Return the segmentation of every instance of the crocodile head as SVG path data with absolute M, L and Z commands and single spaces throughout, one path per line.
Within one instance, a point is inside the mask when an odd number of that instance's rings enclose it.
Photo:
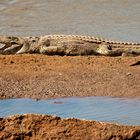
M 9 54 L 17 52 L 22 46 L 23 44 L 23 39 L 18 37 L 10 36 L 0 36 L 0 53 Z

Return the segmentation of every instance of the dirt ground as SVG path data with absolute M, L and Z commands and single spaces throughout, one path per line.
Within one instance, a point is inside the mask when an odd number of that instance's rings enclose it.
M 58 117 L 51 116 L 45 115 L 34 115 L 26 114 L 24 115 L 19 115 L 2 119 L 0 119 L 0 139 L 3 140 L 7 140 L 5 139 L 12 140 L 24 140 L 22 139 L 29 140 L 82 140 L 133 140 L 140 140 L 140 126 L 135 127 L 129 126 L 121 126 L 113 124 L 108 124 L 99 122 L 82 120 L 76 119 L 62 119 Z
M 124 97 L 135 97 L 140 98 L 140 65 L 134 66 L 129 66 L 139 60 L 140 60 L 140 56 L 138 57 L 116 57 L 78 56 L 51 56 L 32 54 L 26 54 L 22 55 L 0 55 L 0 99 L 9 98 L 32 98 L 43 99 L 55 97 L 80 96 L 101 96 Z

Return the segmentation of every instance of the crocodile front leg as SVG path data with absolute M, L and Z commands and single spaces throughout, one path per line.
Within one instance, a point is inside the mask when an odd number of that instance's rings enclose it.
M 65 55 L 65 48 L 62 46 L 51 46 L 47 47 L 45 46 L 41 46 L 39 52 L 39 53 L 49 55 Z

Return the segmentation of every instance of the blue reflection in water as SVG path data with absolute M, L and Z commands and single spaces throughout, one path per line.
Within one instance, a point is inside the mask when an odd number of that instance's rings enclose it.
M 40 100 L 38 101 L 30 99 L 14 99 L 0 100 L 0 117 L 3 117 L 15 114 L 35 113 L 36 114 L 50 114 L 59 116 L 63 118 L 70 117 L 79 118 L 84 119 L 101 121 L 112 122 L 130 125 L 140 125 L 140 100 L 136 99 L 127 99 L 119 98 L 99 97 L 88 97 L 80 98 L 76 97 L 72 97 L 70 98 L 63 98 L 44 100 Z

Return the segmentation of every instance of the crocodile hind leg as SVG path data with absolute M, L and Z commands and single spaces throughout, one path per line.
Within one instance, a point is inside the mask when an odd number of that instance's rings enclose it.
M 130 50 L 126 51 L 122 51 L 122 56 L 136 56 L 140 55 L 140 51 L 139 50 L 135 50 L 131 51 L 133 50 Z
M 140 51 L 137 49 L 133 50 L 127 49 L 123 50 L 125 49 L 117 49 L 115 50 L 111 48 L 114 48 L 110 45 L 106 44 L 100 44 L 98 49 L 95 51 L 97 51 L 99 55 L 112 56 L 135 56 L 140 55 Z
M 116 55 L 116 52 L 113 51 L 111 46 L 107 44 L 100 44 L 96 51 L 99 55 L 103 55 L 107 56 Z
M 107 56 L 124 56 L 122 57 L 129 56 L 136 56 L 140 55 L 140 51 L 138 50 L 132 50 L 134 51 L 130 50 L 116 49 L 118 50 L 109 50 Z

